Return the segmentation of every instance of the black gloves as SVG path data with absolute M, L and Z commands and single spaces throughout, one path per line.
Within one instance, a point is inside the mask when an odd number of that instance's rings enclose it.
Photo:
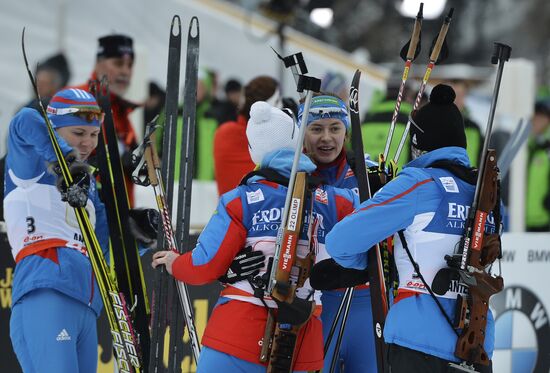
M 88 164 L 77 160 L 70 155 L 66 157 L 69 168 L 69 171 L 72 176 L 73 182 L 68 187 L 61 173 L 60 165 L 56 162 L 50 164 L 50 168 L 57 176 L 57 180 L 56 185 L 61 194 L 62 201 L 66 202 L 73 207 L 85 207 L 87 203 L 91 179 L 90 168 Z
M 155 209 L 137 208 L 135 209 L 130 209 L 129 214 L 129 226 L 133 236 L 145 246 L 149 248 L 156 249 L 157 243 L 157 235 L 160 218 L 160 213 Z
M 385 172 L 381 172 L 378 168 L 378 166 L 372 166 L 367 168 L 367 176 L 369 180 L 370 189 L 371 191 L 371 196 L 375 194 L 378 190 L 382 188 L 383 184 L 382 182 L 384 178 L 385 180 L 386 178 L 386 183 L 389 181 L 387 176 Z
M 252 247 L 248 246 L 240 251 L 234 259 L 229 268 L 226 274 L 220 277 L 219 281 L 223 283 L 232 284 L 258 274 L 260 269 L 264 267 L 265 255 L 260 251 L 252 251 Z
M 312 268 L 310 276 L 310 285 L 317 290 L 332 290 L 342 288 L 346 288 L 364 284 L 368 281 L 368 274 L 367 270 L 360 270 L 345 268 L 336 263 L 333 258 L 329 258 L 321 261 L 315 264 Z

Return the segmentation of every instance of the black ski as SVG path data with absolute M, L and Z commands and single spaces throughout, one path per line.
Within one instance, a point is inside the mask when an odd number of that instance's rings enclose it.
M 95 94 L 97 102 L 105 114 L 96 154 L 97 156 L 101 185 L 100 193 L 106 208 L 116 279 L 131 309 L 135 306 L 131 312 L 138 335 L 143 365 L 147 367 L 148 361 L 150 344 L 149 325 L 150 309 L 140 257 L 137 244 L 129 229 L 129 202 L 120 155 L 118 149 L 118 138 L 116 134 L 112 115 L 108 87 L 105 79 L 101 82 L 92 82 L 91 91 Z
M 166 193 L 166 208 L 170 210 L 172 203 L 174 180 L 174 164 L 176 141 L 177 115 L 179 94 L 180 66 L 181 54 L 181 20 L 176 14 L 172 20 L 170 32 L 168 59 L 164 125 L 163 140 L 163 159 L 161 173 Z M 165 372 L 165 367 L 163 362 L 164 350 L 164 339 L 167 326 L 167 310 L 168 286 L 172 282 L 164 266 L 160 266 L 155 270 L 153 294 L 153 307 L 151 321 L 151 355 L 149 371 L 155 373 Z M 169 241 L 165 238 L 162 221 L 159 221 L 158 242 L 159 249 L 170 250 Z
M 386 296 L 386 284 L 383 275 L 382 253 L 378 243 L 368 252 L 368 261 L 369 265 L 368 269 L 371 297 L 376 354 L 377 364 L 379 373 L 388 372 L 386 345 L 383 338 L 383 330 L 386 316 L 388 309 L 388 302 Z M 354 171 L 358 184 L 360 201 L 363 202 L 371 197 L 371 190 L 366 171 L 366 167 L 363 149 L 363 143 L 361 133 L 361 123 L 359 117 L 359 83 L 361 71 L 357 70 L 353 78 L 349 97 L 350 115 L 352 131 L 352 147 L 355 157 L 355 166 Z M 349 298 L 353 295 L 353 288 L 350 292 Z
M 189 248 L 189 235 L 192 183 L 194 168 L 194 163 L 196 112 L 196 96 L 198 76 L 199 41 L 199 22 L 197 17 L 192 17 L 189 26 L 187 44 L 185 82 L 183 98 L 183 118 L 181 130 L 181 142 L 177 145 L 181 148 L 178 193 L 178 199 L 176 218 L 176 243 L 180 253 Z M 186 285 L 180 282 L 175 282 L 177 290 L 173 292 L 170 331 L 170 343 L 169 366 L 170 372 L 181 372 L 181 364 L 183 357 L 183 335 L 185 326 L 184 320 L 180 315 L 180 308 L 177 300 L 178 296 L 183 310 L 189 334 L 192 352 L 196 362 L 200 351 L 200 347 L 193 321 L 193 307 L 190 301 Z M 196 30 L 193 29 L 196 24 Z

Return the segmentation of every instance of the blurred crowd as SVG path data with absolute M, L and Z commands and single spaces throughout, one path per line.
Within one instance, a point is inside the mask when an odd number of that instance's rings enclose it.
M 292 97 L 281 97 L 278 81 L 271 76 L 259 76 L 245 83 L 233 77 L 221 82 L 216 71 L 201 66 L 198 74 L 194 179 L 216 181 L 219 196 L 238 185 L 242 177 L 254 169 L 255 165 L 250 158 L 245 132 L 251 105 L 258 101 L 266 101 L 276 106 L 290 108 L 297 117 L 297 103 Z M 137 136 L 128 115 L 137 107 L 143 107 L 143 123 L 148 123 L 163 110 L 166 94 L 161 83 L 150 81 L 147 100 L 140 103 L 130 102 L 124 98 L 132 77 L 134 59 L 133 42 L 131 37 L 124 35 L 108 35 L 99 39 L 96 58 L 89 80 L 75 87 L 89 91 L 90 82 L 105 76 L 109 84 L 112 110 L 128 184 L 130 185 L 130 153 L 137 145 Z M 537 100 L 531 120 L 531 132 L 527 141 L 528 155 L 526 189 L 526 231 L 550 231 L 550 97 L 540 96 Z M 388 82 L 386 92 L 379 92 L 367 106 L 368 110 L 362 114 L 362 134 L 365 150 L 375 162 L 378 154 L 383 153 L 389 126 L 392 118 L 401 80 L 397 73 Z M 477 165 L 483 143 L 483 135 L 478 124 L 471 119 L 465 104 L 468 92 L 480 82 L 461 76 L 449 76 L 438 81 L 451 85 L 456 93 L 456 104 L 462 112 L 464 118 L 468 145 L 467 151 L 473 166 Z M 71 77 L 70 67 L 66 57 L 61 52 L 42 61 L 34 71 L 38 90 L 44 104 L 58 91 L 69 84 Z M 407 84 L 397 119 L 394 137 L 389 154 L 394 154 L 412 109 L 417 93 L 413 84 Z M 322 79 L 322 91 L 333 93 L 347 101 L 349 86 L 348 79 L 338 72 L 328 71 Z M 397 163 L 399 170 L 411 159 L 410 150 L 406 150 Z M 38 108 L 38 101 L 32 97 L 23 107 Z M 131 202 L 133 198 L 132 188 L 128 187 Z M 162 154 L 161 141 L 157 141 Z M 411 149 L 406 142 L 404 149 Z M 423 96 L 421 105 L 427 100 Z

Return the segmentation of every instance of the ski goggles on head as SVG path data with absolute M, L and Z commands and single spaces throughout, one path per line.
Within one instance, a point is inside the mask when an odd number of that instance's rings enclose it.
M 91 112 L 82 111 L 74 113 L 72 115 L 80 118 L 81 119 L 85 120 L 90 123 L 94 121 L 98 121 L 101 124 L 103 122 L 105 114 L 102 112 L 96 113 L 98 112 Z
M 308 125 L 313 122 L 322 119 L 330 118 L 342 121 L 348 131 L 350 128 L 349 116 L 347 106 L 343 100 L 333 96 L 317 96 L 312 98 L 310 109 L 308 114 L 307 123 Z M 304 104 L 299 104 L 298 123 L 301 124 L 304 108 Z
M 55 128 L 69 126 L 87 125 L 96 126 L 100 126 L 104 118 L 104 113 L 96 106 L 88 106 L 61 108 L 55 108 L 48 105 L 47 112 L 54 127 Z

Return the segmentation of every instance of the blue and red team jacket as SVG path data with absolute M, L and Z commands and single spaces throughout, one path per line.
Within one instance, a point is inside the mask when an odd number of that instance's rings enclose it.
M 16 264 L 12 294 L 12 305 L 30 291 L 41 288 L 51 288 L 69 296 L 91 307 L 99 317 L 102 305 L 102 301 L 73 208 L 61 200 L 61 196 L 55 185 L 57 177 L 48 172 L 47 165 L 56 159 L 44 120 L 36 110 L 24 107 L 11 121 L 8 134 L 8 149 L 5 172 L 4 215 L 6 220 L 9 241 Z M 98 196 L 94 181 L 92 177 L 86 209 L 105 256 L 108 257 L 108 229 L 104 207 Z M 55 134 L 64 156 L 73 150 L 61 137 Z
M 327 236 L 326 243 L 329 254 L 344 267 L 363 269 L 367 266 L 367 252 L 374 244 L 402 229 L 410 251 L 427 283 L 431 284 L 437 271 L 446 266 L 444 255 L 453 253 L 463 233 L 469 207 L 472 203 L 475 186 L 467 183 L 446 170 L 427 167 L 437 161 L 444 160 L 469 167 L 469 160 L 465 149 L 457 147 L 446 147 L 429 152 L 408 163 L 398 177 L 386 185 L 334 228 Z M 398 294 L 387 316 L 384 332 L 386 342 L 423 352 L 450 361 L 459 361 L 454 354 L 457 337 L 418 277 L 396 233 L 394 240 L 394 253 L 399 275 L 399 285 Z M 451 283 L 448 292 L 439 298 L 449 318 L 453 321 L 457 294 L 466 292 L 456 283 Z M 494 346 L 494 319 L 489 311 L 484 348 L 491 358 Z M 485 229 L 490 232 L 495 231 L 494 218 L 490 215 Z
M 217 209 L 198 239 L 197 246 L 190 252 L 182 255 L 173 263 L 173 275 L 177 279 L 197 286 L 215 281 L 226 272 L 237 253 L 244 247 L 251 246 L 253 250 L 260 250 L 266 255 L 266 264 L 274 254 L 276 236 L 280 226 L 287 188 L 262 178 L 255 176 L 242 185 L 221 196 Z M 253 290 L 247 280 L 230 285 L 225 285 L 217 304 L 211 315 L 202 339 L 203 345 L 247 361 L 258 364 L 267 315 L 267 311 L 261 300 L 253 296 Z M 305 224 L 313 224 L 312 245 L 317 261 L 328 258 L 324 246 L 326 233 L 340 220 L 358 206 L 358 199 L 352 191 L 320 185 L 313 193 L 313 208 L 306 211 Z M 323 364 L 323 346 L 322 327 L 319 318 L 320 306 L 301 330 L 298 337 L 294 370 L 303 371 L 321 369 Z M 283 149 L 267 154 L 260 167 L 273 169 L 284 176 L 289 177 L 294 151 Z M 302 288 L 297 289 L 297 297 L 313 299 L 320 305 L 320 293 L 311 289 L 307 280 Z M 298 170 L 311 173 L 316 167 L 306 156 L 302 154 Z M 297 255 L 302 258 L 311 250 L 303 236 L 298 243 Z M 263 299 L 270 308 L 277 308 L 276 304 L 268 295 Z M 265 266 L 259 275 L 266 272 Z

